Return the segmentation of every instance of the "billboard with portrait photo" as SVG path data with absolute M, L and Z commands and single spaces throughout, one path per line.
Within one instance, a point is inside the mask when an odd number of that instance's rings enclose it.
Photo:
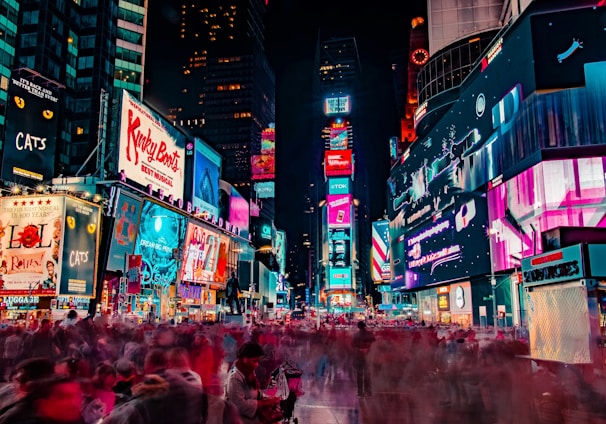
M 217 266 L 219 255 L 221 235 L 217 232 L 204 227 L 196 222 L 190 221 L 187 225 L 187 231 L 183 248 L 183 259 L 181 269 L 181 280 L 197 283 L 206 283 L 214 281 L 214 276 Z
M 60 276 L 61 257 L 60 253 L 64 227 L 65 197 L 57 195 L 46 195 L 42 196 L 18 196 L 4 197 L 0 199 L 0 295 L 22 295 L 53 296 L 57 294 L 57 286 Z

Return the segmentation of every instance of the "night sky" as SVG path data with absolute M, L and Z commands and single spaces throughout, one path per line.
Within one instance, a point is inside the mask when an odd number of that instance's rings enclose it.
M 276 226 L 286 231 L 289 245 L 299 242 L 300 234 L 307 231 L 303 213 L 305 196 L 309 182 L 310 155 L 309 144 L 320 136 L 312 131 L 312 114 L 322 108 L 312 97 L 313 60 L 319 31 L 322 39 L 331 36 L 346 37 L 355 36 L 362 68 L 362 92 L 358 104 L 363 110 L 366 127 L 373 131 L 365 139 L 355 139 L 355 143 L 362 148 L 365 156 L 356 158 L 356 162 L 369 168 L 371 195 L 370 213 L 372 221 L 381 218 L 386 207 L 386 181 L 389 175 L 388 138 L 399 134 L 399 123 L 397 117 L 390 66 L 389 53 L 394 49 L 407 48 L 411 20 L 414 11 L 396 12 L 396 1 L 374 0 L 371 8 L 369 3 L 338 0 L 273 0 L 269 0 L 266 46 L 276 74 Z

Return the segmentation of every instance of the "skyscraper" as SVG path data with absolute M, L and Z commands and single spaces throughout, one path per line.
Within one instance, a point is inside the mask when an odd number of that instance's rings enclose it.
M 146 98 L 160 110 L 173 119 L 176 125 L 193 135 L 200 136 L 223 156 L 222 177 L 228 181 L 247 199 L 251 196 L 251 166 L 252 156 L 261 149 L 262 131 L 275 122 L 275 78 L 264 50 L 264 19 L 267 4 L 261 0 L 239 0 L 235 2 L 179 2 L 177 9 L 171 9 L 172 2 L 158 2 L 150 8 L 150 18 L 162 25 L 150 35 L 147 52 L 151 67 L 149 84 L 146 88 Z M 175 54 L 176 62 L 166 63 L 165 54 Z M 273 202 L 266 200 L 264 205 L 268 206 Z
M 314 247 L 310 254 L 310 271 L 316 275 L 309 280 L 316 288 L 318 299 L 334 310 L 360 305 L 363 297 L 371 291 L 369 270 L 370 232 L 368 176 L 358 136 L 362 125 L 359 101 L 361 67 L 355 37 L 331 37 L 324 39 L 320 35 L 317 46 L 315 69 L 317 73 L 315 92 L 323 109 L 317 111 L 321 144 L 314 147 L 314 161 L 320 159 L 323 166 L 311 176 L 313 189 L 310 193 L 312 204 L 322 206 L 314 210 L 310 232 Z

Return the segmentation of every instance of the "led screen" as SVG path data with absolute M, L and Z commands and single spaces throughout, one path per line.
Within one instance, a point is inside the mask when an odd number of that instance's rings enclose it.
M 228 222 L 239 230 L 239 234 L 244 238 L 248 238 L 249 232 L 249 204 L 231 184 L 223 180 L 219 180 L 219 217 Z
M 6 105 L 6 122 L 5 135 L 3 143 L 2 180 L 13 182 L 35 183 L 50 181 L 54 174 L 54 160 L 58 127 L 59 95 L 58 85 L 44 79 L 44 86 L 37 84 L 40 80 L 26 70 L 15 71 L 11 76 L 8 88 L 8 101 L 2 100 Z
M 350 96 L 340 96 L 338 97 L 331 97 L 325 98 L 324 103 L 324 114 L 328 116 L 335 115 L 341 115 L 350 113 L 351 109 Z
M 329 267 L 329 290 L 342 289 L 352 289 L 352 279 L 351 268 L 339 268 Z
M 351 224 L 351 195 L 348 194 L 344 195 L 332 195 L 328 194 L 326 198 L 328 214 L 328 225 L 334 227 L 349 227 Z
M 347 127 L 343 127 L 339 128 L 330 128 L 329 133 L 329 142 L 330 150 L 340 150 L 347 149 L 348 145 L 348 132 Z
M 400 288 L 413 289 L 442 282 L 482 275 L 487 275 L 490 271 L 487 230 L 487 211 L 486 200 L 482 197 L 468 197 L 457 199 L 455 207 L 443 212 L 441 216 L 431 223 L 416 229 L 403 237 L 392 239 L 393 265 L 393 273 L 392 288 Z
M 187 226 L 187 217 L 153 202 L 145 201 L 142 210 L 138 235 L 136 244 L 135 253 L 142 255 L 142 288 L 148 288 L 167 290 L 171 283 L 176 281 L 178 268 L 177 256 L 175 252 L 183 243 Z
M 145 187 L 151 185 L 152 189 L 176 200 L 183 199 L 184 181 L 185 149 L 186 137 L 160 115 L 141 103 L 124 89 L 122 95 L 121 119 L 120 123 L 118 167 L 120 171 L 124 171 L 126 178 Z
M 276 230 L 276 239 L 275 243 L 276 259 L 278 263 L 280 271 L 279 271 L 282 276 L 286 273 L 286 232 L 283 230 Z
M 328 178 L 328 194 L 349 194 L 350 190 L 350 178 Z
M 216 152 L 207 144 L 196 137 L 195 143 L 194 178 L 192 203 L 194 207 L 198 207 L 201 214 L 208 214 L 215 217 L 219 216 L 218 193 L 222 159 L 220 155 Z
M 604 61 L 605 55 L 603 47 L 606 43 L 606 8 L 593 8 L 561 11 L 545 14 L 535 14 L 530 17 L 533 36 L 532 41 L 537 88 L 542 89 L 560 89 L 568 87 L 577 87 L 585 85 L 584 65 L 587 63 Z
M 563 226 L 580 227 L 606 227 L 606 185 L 604 179 L 606 168 L 606 158 L 602 157 L 545 161 L 521 173 L 515 177 L 495 187 L 487 193 L 492 243 L 495 271 L 514 268 L 519 265 L 520 258 L 542 253 L 541 233 L 554 228 Z
M 329 177 L 332 176 L 350 176 L 353 171 L 353 163 L 352 150 L 336 150 L 338 151 L 327 150 L 325 153 L 325 175 Z
M 328 228 L 328 257 L 329 265 L 339 268 L 347 267 L 351 266 L 351 232 L 349 228 Z
M 271 181 L 264 182 L 256 182 L 253 184 L 253 188 L 256 194 L 258 199 L 269 198 L 275 198 L 275 182 Z
M 187 232 L 183 249 L 183 259 L 181 271 L 181 280 L 199 283 L 206 283 L 214 281 L 214 276 L 217 266 L 221 244 L 221 235 L 217 232 L 205 228 L 194 222 L 187 223 Z

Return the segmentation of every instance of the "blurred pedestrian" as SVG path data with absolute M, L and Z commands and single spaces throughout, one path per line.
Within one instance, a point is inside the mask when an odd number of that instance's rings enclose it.
M 175 347 L 168 352 L 169 368 L 178 373 L 186 380 L 191 383 L 200 388 L 203 388 L 201 376 L 196 372 L 191 369 L 189 357 L 187 350 L 182 347 Z
M 356 374 L 357 390 L 358 397 L 372 396 L 372 383 L 370 369 L 368 362 L 368 355 L 372 345 L 375 341 L 374 335 L 366 329 L 366 325 L 364 321 L 359 321 L 357 325 L 358 330 L 354 335 L 352 339 L 351 345 L 353 348 L 353 363 Z
M 79 382 L 72 377 L 68 376 L 53 375 L 45 379 L 38 380 L 31 383 L 31 388 L 27 395 L 12 408 L 0 416 L 0 424 L 86 424 L 82 417 L 81 408 L 83 401 L 83 393 Z
M 260 385 L 255 372 L 264 354 L 263 348 L 257 343 L 253 342 L 246 342 L 240 346 L 234 367 L 229 372 L 225 386 L 225 398 L 235 406 L 244 424 L 258 424 L 261 422 L 258 416 L 260 408 L 272 408 L 279 404 L 281 398 L 265 397 L 260 389 Z
M 29 358 L 16 365 L 13 381 L 3 386 L 0 390 L 0 414 L 11 408 L 18 401 L 25 397 L 29 392 L 31 382 L 50 377 L 54 371 L 54 363 L 47 358 Z

